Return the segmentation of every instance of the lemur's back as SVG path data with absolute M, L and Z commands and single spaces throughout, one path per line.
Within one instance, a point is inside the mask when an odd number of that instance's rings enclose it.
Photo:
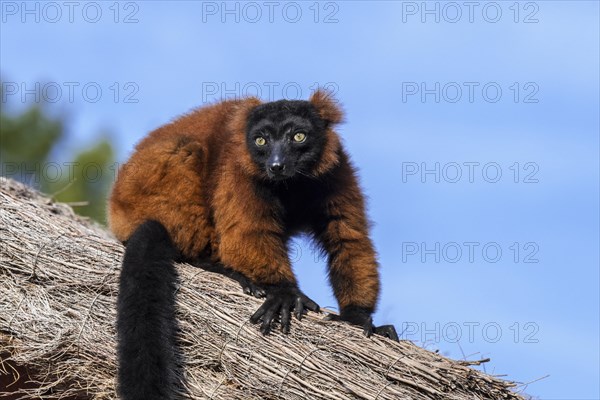
M 214 188 L 214 180 L 222 169 L 227 147 L 235 139 L 228 127 L 237 107 L 254 99 L 227 101 L 195 110 L 152 132 L 140 142 L 129 160 L 121 167 L 110 197 L 108 218 L 111 229 L 119 241 L 126 241 L 140 224 L 149 219 L 157 220 L 167 228 L 176 246 L 184 256 L 196 257 L 205 251 L 213 234 L 209 204 Z

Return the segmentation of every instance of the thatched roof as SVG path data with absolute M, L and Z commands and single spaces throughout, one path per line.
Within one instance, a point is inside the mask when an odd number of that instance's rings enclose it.
M 512 384 L 469 367 L 479 362 L 454 361 L 405 341 L 396 343 L 381 337 L 365 338 L 359 329 L 340 323 L 323 321 L 322 316 L 310 314 L 300 322 L 294 321 L 290 335 L 274 332 L 265 338 L 247 319 L 262 301 L 244 295 L 236 283 L 222 276 L 206 272 L 188 265 L 178 265 L 181 283 L 178 295 L 178 314 L 181 326 L 187 392 L 181 398 L 249 399 L 523 399 L 511 391 Z M 0 392 L 6 383 L 8 391 L 14 393 L 28 379 L 32 388 L 19 390 L 23 398 L 82 398 L 105 399 L 115 398 L 115 305 L 119 268 L 124 249 L 105 230 L 75 215 L 68 206 L 55 203 L 18 183 L 0 177 L 0 230 L 2 251 L 0 265 Z M 30 377 L 10 385 L 26 369 Z

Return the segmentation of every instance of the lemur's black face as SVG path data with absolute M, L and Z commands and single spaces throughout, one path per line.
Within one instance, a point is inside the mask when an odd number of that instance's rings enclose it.
M 313 105 L 307 101 L 299 101 L 281 100 L 260 105 L 253 109 L 248 116 L 246 136 L 248 149 L 253 160 L 270 180 L 282 180 L 300 176 L 310 176 L 313 169 L 320 159 L 326 140 L 326 129 L 325 123 L 319 116 Z

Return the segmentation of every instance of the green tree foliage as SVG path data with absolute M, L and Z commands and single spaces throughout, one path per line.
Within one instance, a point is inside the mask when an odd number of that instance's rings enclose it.
M 69 157 L 73 162 L 64 162 L 53 159 L 59 152 L 63 158 L 65 153 L 60 151 L 65 137 L 64 129 L 65 123 L 61 117 L 50 117 L 44 107 L 35 104 L 20 115 L 11 115 L 5 112 L 4 107 L 0 113 L 0 159 L 2 175 L 28 184 L 53 196 L 55 200 L 71 204 L 78 214 L 89 217 L 101 223 L 106 223 L 106 200 L 114 175 L 114 152 L 111 143 L 106 139 L 101 139 L 88 149 L 84 149 Z
M 29 171 L 34 169 L 37 163 L 46 162 L 50 152 L 54 146 L 63 137 L 63 125 L 61 120 L 49 118 L 39 106 L 33 106 L 21 115 L 16 117 L 12 117 L 6 114 L 3 110 L 0 114 L 0 157 L 3 163 L 12 163 L 23 164 L 18 167 L 24 171 Z
M 46 179 L 44 191 L 53 195 L 54 199 L 61 202 L 70 203 L 78 214 L 92 218 L 101 223 L 106 223 L 106 198 L 111 185 L 114 174 L 112 170 L 114 163 L 114 155 L 112 145 L 106 140 L 101 140 L 89 149 L 82 151 L 76 155 L 72 163 L 63 163 L 60 179 L 52 180 Z

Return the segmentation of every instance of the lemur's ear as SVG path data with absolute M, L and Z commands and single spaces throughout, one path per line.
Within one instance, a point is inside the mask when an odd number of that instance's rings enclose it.
M 326 122 L 328 127 L 342 122 L 344 118 L 344 114 L 338 101 L 334 98 L 333 94 L 323 89 L 319 89 L 314 92 L 309 101 L 317 110 L 321 118 Z

